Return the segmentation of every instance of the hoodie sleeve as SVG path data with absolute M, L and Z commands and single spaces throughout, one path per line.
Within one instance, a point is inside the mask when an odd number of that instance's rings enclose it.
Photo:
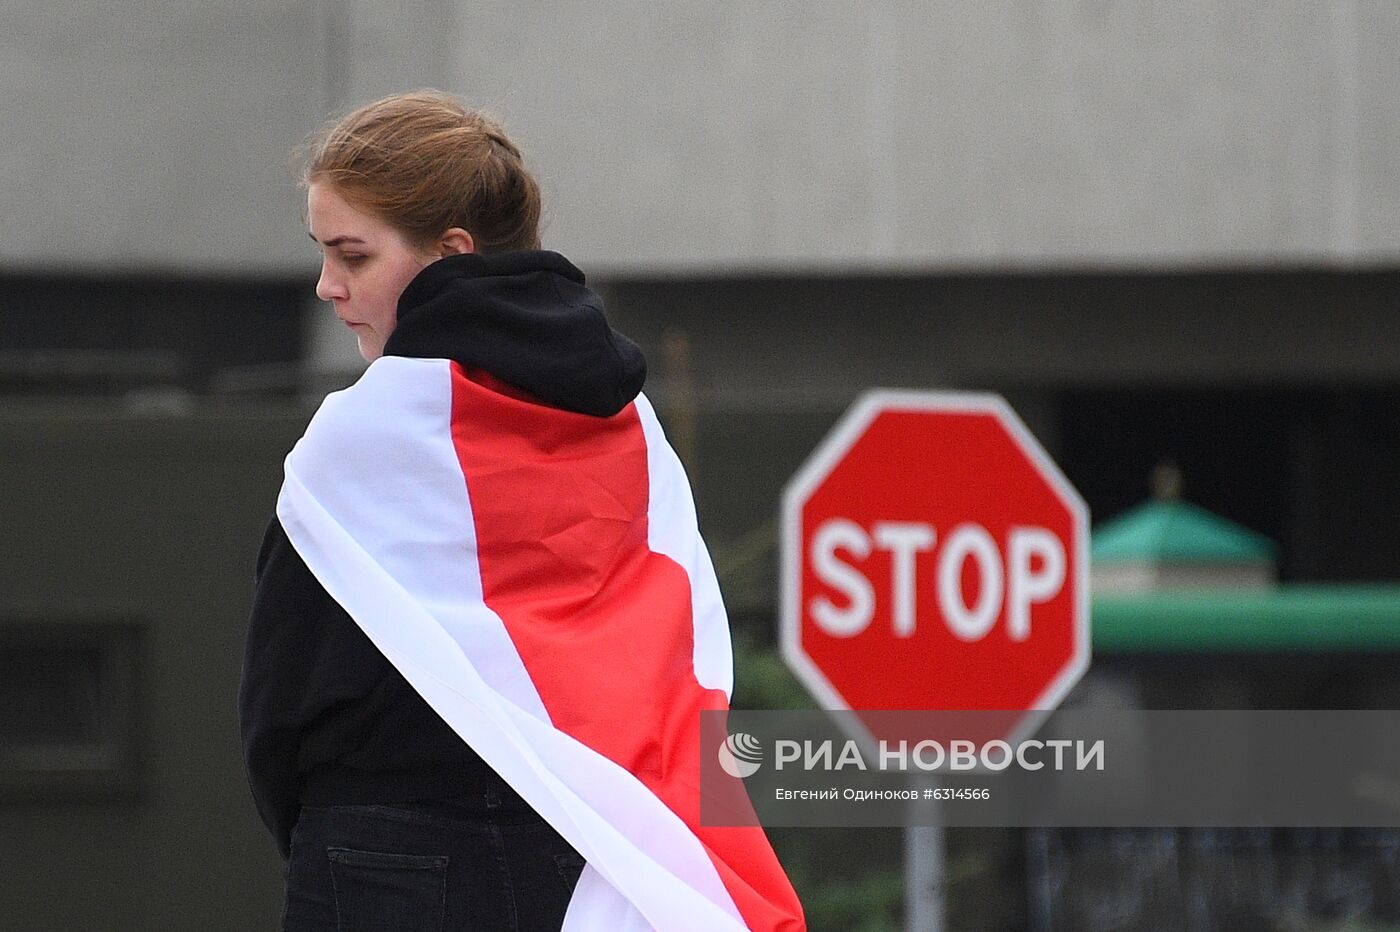
M 303 731 L 322 711 L 362 687 L 346 672 L 346 634 L 354 634 L 355 624 L 313 576 L 291 544 L 280 523 L 274 518 L 266 533 L 258 559 L 255 593 L 248 629 L 239 698 L 240 725 L 245 765 L 254 800 L 284 859 L 289 855 L 291 832 L 300 814 L 298 757 Z

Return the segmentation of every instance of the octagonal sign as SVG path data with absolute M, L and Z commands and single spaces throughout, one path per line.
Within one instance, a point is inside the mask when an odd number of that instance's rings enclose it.
M 856 402 L 788 485 L 783 500 L 781 555 L 781 639 L 784 658 L 824 708 L 857 710 L 857 730 L 869 739 L 878 710 L 1008 710 L 992 736 L 1013 741 L 1030 734 L 1045 712 L 1054 709 L 1089 665 L 1088 512 L 1084 502 L 1004 400 L 993 394 L 872 391 Z

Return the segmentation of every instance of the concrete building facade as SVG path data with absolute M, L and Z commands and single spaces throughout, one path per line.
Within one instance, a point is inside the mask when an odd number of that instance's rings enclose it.
M 1350 267 L 1392 263 L 1400 254 L 1400 134 L 1391 115 L 1400 80 L 1392 64 L 1400 11 L 1378 0 L 1339 0 L 1264 10 L 1241 0 L 1201 0 L 1149 9 L 1086 1 L 968 6 L 956 3 L 678 4 L 624 0 L 612 4 L 333 0 L 242 3 L 68 0 L 53 4 L 11 2 L 0 9 L 0 204 L 11 221 L 0 234 L 0 264 L 9 269 L 256 275 L 304 274 L 311 257 L 301 239 L 288 152 L 329 113 L 391 91 L 436 85 L 500 113 L 544 179 L 552 221 L 547 240 L 584 266 L 614 275 L 751 270 L 915 271 L 1309 264 Z

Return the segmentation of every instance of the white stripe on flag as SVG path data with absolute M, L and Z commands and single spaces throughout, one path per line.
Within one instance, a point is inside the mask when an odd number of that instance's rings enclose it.
M 639 394 L 635 402 L 646 441 L 650 487 L 648 510 L 648 542 L 652 551 L 669 557 L 683 569 L 690 582 L 694 628 L 693 659 L 696 677 L 702 688 L 722 690 L 726 697 L 732 696 L 733 682 L 732 648 L 727 615 L 709 553 L 699 533 L 693 497 L 681 462 L 665 438 L 663 430 L 648 399 Z

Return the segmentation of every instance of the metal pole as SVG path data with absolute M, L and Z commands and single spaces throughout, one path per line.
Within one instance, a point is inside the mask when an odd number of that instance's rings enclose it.
M 942 824 L 927 824 L 941 822 L 941 806 L 933 798 L 921 799 L 911 809 L 911 823 L 905 829 L 905 915 L 907 932 L 942 932 L 946 929 L 945 904 L 946 851 L 946 833 Z M 921 797 L 926 795 L 925 791 L 938 788 L 940 781 L 934 775 L 918 774 L 911 777 L 909 784 Z

